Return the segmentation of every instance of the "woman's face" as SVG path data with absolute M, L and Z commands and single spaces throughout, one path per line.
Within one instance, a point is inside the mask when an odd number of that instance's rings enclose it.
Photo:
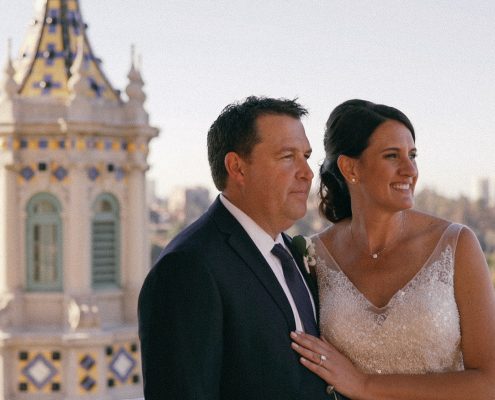
M 395 211 L 411 208 L 414 203 L 413 198 L 414 190 L 418 175 L 418 171 L 416 163 L 416 147 L 410 130 L 400 122 L 393 120 L 388 120 L 378 126 L 370 137 L 369 144 L 356 163 L 356 171 L 358 182 L 357 188 L 365 201 L 383 208 Z

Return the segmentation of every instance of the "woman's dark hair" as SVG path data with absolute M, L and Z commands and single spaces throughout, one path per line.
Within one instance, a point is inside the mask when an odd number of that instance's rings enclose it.
M 405 125 L 410 131 L 414 141 L 415 137 L 414 128 L 405 114 L 395 108 L 358 99 L 353 99 L 345 102 L 336 107 L 331 113 L 326 125 L 324 140 L 324 147 L 326 155 L 324 162 L 320 168 L 320 186 L 319 191 L 320 201 L 319 208 L 321 213 L 331 222 L 337 222 L 352 215 L 350 197 L 347 184 L 338 167 L 337 160 L 340 155 L 358 158 L 369 145 L 369 138 L 379 125 L 388 120 L 395 120 Z

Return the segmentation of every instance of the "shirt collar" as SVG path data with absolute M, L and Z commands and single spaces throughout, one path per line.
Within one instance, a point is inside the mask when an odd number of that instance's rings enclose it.
M 250 217 L 227 199 L 223 194 L 220 194 L 220 201 L 241 225 L 247 233 L 264 256 L 271 255 L 271 250 L 276 243 L 279 243 L 286 247 L 281 234 L 279 233 L 275 239 L 275 240 L 265 231 Z

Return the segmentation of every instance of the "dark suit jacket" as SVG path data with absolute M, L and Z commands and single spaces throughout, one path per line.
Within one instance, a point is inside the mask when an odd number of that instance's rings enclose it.
M 141 343 L 145 398 L 149 400 L 161 399 L 200 400 L 204 399 L 247 400 L 310 400 L 329 399 L 325 392 L 326 384 L 300 364 L 298 355 L 291 349 L 289 333 L 296 329 L 293 314 L 284 292 L 266 261 L 242 227 L 217 199 L 202 217 L 178 235 L 165 249 L 145 280 L 139 299 L 139 332 Z

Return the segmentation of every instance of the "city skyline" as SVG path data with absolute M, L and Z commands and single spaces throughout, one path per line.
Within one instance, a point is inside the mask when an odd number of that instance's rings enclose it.
M 297 98 L 311 113 L 303 122 L 314 151 L 310 166 L 316 171 L 324 156 L 322 141 L 324 125 L 331 109 L 346 99 L 358 97 L 398 107 L 410 117 L 416 130 L 420 176 L 418 189 L 432 187 L 450 196 L 472 193 L 473 181 L 484 177 L 495 178 L 492 152 L 495 147 L 495 74 L 493 50 L 495 46 L 495 28 L 491 22 L 495 12 L 495 4 L 489 1 L 393 2 L 350 1 L 312 2 L 271 0 L 267 2 L 217 1 L 212 0 L 171 2 L 148 0 L 145 7 L 138 0 L 127 0 L 124 6 L 116 0 L 81 0 L 83 18 L 89 26 L 87 33 L 95 54 L 102 59 L 104 72 L 116 89 L 124 90 L 130 65 L 130 48 L 133 43 L 143 60 L 142 71 L 151 123 L 161 129 L 161 136 L 151 142 L 149 178 L 156 180 L 158 195 L 167 195 L 174 187 L 202 185 L 213 189 L 206 154 L 206 131 L 225 105 L 252 94 L 276 97 Z M 35 15 L 32 0 L 19 0 L 12 11 L 8 0 L 0 0 L 0 9 L 8 16 L 0 28 L 0 61 L 5 64 L 7 38 L 12 38 L 12 57 L 17 57 L 29 23 Z

